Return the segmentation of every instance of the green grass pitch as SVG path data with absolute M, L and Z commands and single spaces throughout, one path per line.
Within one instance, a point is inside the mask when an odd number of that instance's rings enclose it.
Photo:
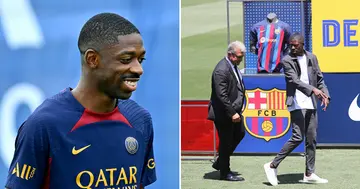
M 316 169 L 316 174 L 329 180 L 329 183 L 325 184 L 306 184 L 298 182 L 303 178 L 303 174 L 305 170 L 305 158 L 300 156 L 289 156 L 282 162 L 278 168 L 278 179 L 281 183 L 273 188 L 290 189 L 360 189 L 360 150 L 335 150 L 323 149 L 321 150 L 317 150 Z M 230 182 L 218 180 L 219 176 L 219 172 L 213 169 L 209 160 L 197 160 L 193 161 L 187 160 L 182 160 L 181 165 L 181 189 L 217 189 L 221 188 L 232 189 L 268 189 L 272 187 L 267 181 L 263 166 L 266 163 L 272 160 L 275 156 L 231 156 L 231 169 L 239 173 L 246 180 L 243 182 Z

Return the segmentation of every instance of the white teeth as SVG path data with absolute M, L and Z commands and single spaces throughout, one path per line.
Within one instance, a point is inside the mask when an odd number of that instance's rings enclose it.
M 130 86 L 135 87 L 137 83 L 137 81 L 125 81 L 126 84 Z

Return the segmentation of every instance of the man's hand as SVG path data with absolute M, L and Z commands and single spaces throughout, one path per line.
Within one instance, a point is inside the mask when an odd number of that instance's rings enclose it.
M 324 111 L 326 111 L 328 104 L 330 103 L 328 98 L 323 98 L 321 104 L 322 107 L 323 105 L 325 106 L 321 109 Z
M 325 93 L 320 90 L 316 88 L 315 89 L 314 87 L 313 92 L 318 98 L 319 99 L 328 99 L 328 97 Z
M 240 122 L 241 120 L 241 118 L 239 114 L 237 113 L 233 115 L 232 118 L 232 122 Z
M 321 100 L 321 106 L 325 106 L 321 109 L 324 111 L 326 111 L 327 107 L 329 103 L 329 99 L 327 95 L 323 92 L 320 90 L 316 88 L 313 89 L 314 94 L 318 97 L 319 100 Z

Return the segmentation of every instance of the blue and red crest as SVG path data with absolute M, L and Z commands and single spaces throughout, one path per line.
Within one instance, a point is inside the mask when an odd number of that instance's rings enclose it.
M 286 90 L 279 90 L 275 88 L 271 90 L 263 90 L 259 88 L 255 89 L 246 91 L 246 107 L 243 113 L 245 127 L 249 134 L 257 138 L 260 138 L 268 141 L 272 139 L 279 138 L 286 134 L 289 129 L 290 125 L 290 114 L 287 109 L 285 102 L 286 98 Z

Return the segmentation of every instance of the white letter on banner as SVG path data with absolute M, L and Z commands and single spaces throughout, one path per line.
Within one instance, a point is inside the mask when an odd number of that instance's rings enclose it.
M 13 86 L 7 91 L 5 93 L 3 97 L 2 102 L 0 105 L 0 155 L 5 165 L 8 167 L 11 163 L 14 151 L 14 144 L 17 133 L 16 117 L 16 113 L 18 106 L 22 104 L 26 104 L 30 109 L 31 113 L 42 103 L 44 99 L 44 95 L 42 91 L 37 87 L 31 84 L 27 83 L 20 83 Z
M 2 26 L 4 33 L 5 40 L 10 48 L 14 50 L 26 47 L 27 48 L 41 48 L 44 44 L 44 38 L 39 24 L 34 11 L 29 0 L 0 0 L 0 22 Z

